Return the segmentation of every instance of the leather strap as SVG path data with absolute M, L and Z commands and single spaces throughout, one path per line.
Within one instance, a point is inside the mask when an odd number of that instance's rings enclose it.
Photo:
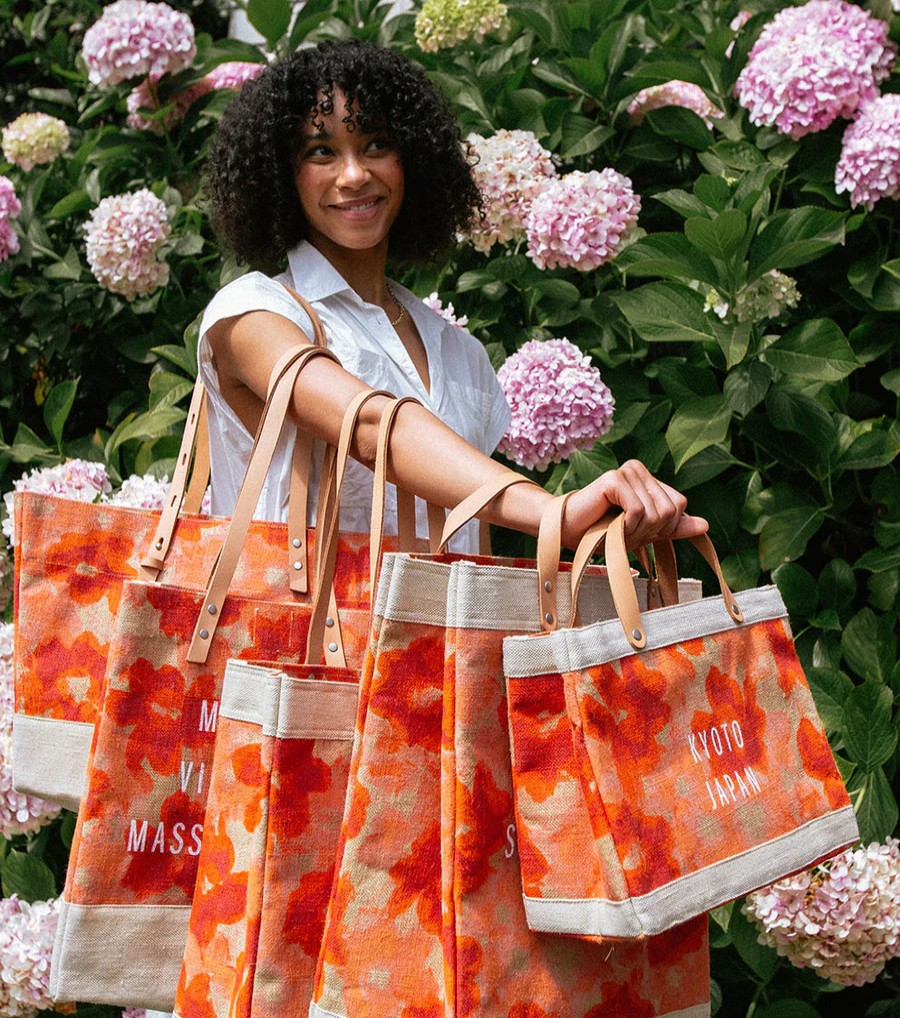
M 261 417 L 257 441 L 251 455 L 226 537 L 211 572 L 200 615 L 197 621 L 186 659 L 193 663 L 205 663 L 220 614 L 220 610 L 233 577 L 272 457 L 287 414 L 296 380 L 305 365 L 315 357 L 325 357 L 339 364 L 336 356 L 326 349 L 314 346 L 302 346 L 292 349 L 292 362 L 281 364 L 288 358 L 281 358 L 279 377 L 272 388 Z
M 446 512 L 444 508 L 435 504 L 427 503 L 429 539 L 429 549 L 430 553 L 435 554 L 439 551 L 442 532 L 444 528 L 446 520 Z
M 558 623 L 557 591 L 561 548 L 562 544 L 562 523 L 566 505 L 573 492 L 569 492 L 553 500 L 541 516 L 537 548 L 537 564 L 538 594 L 541 627 L 544 632 L 551 632 L 557 629 Z
M 209 425 L 208 418 L 208 396 L 202 400 L 197 429 L 197 434 L 194 446 L 194 455 L 189 484 L 183 504 L 183 512 L 190 515 L 197 514 L 201 511 L 202 505 L 210 479 Z
M 582 537 L 577 547 L 573 560 L 570 580 L 571 592 L 571 606 L 569 622 L 569 628 L 579 625 L 578 600 L 580 589 L 585 573 L 586 568 L 593 556 L 604 542 L 609 527 L 615 517 L 612 513 L 591 525 Z
M 164 564 L 184 500 L 188 474 L 193 456 L 196 470 L 198 466 L 202 472 L 204 460 L 208 466 L 208 446 L 198 459 L 194 454 L 205 416 L 206 391 L 199 378 L 195 385 L 191 402 L 189 406 L 181 443 L 172 479 L 157 527 L 148 549 L 141 561 L 142 578 L 156 580 Z M 205 492 L 206 483 L 204 478 L 203 487 Z M 196 499 L 196 491 L 192 497 Z
M 522 483 L 535 484 L 531 479 L 510 471 L 499 475 L 482 485 L 459 503 L 447 516 L 438 550 L 442 551 L 454 534 L 479 513 L 495 498 L 514 484 Z
M 634 585 L 631 579 L 625 542 L 624 523 L 624 513 L 615 518 L 609 528 L 606 544 L 606 559 L 613 600 L 626 637 L 633 648 L 639 651 L 646 646 L 646 635 L 643 625 Z M 716 552 L 707 535 L 689 538 L 716 574 L 724 604 L 729 617 L 738 624 L 743 622 L 743 615 L 723 576 Z
M 333 609 L 329 608 L 329 600 L 324 592 L 332 591 L 337 553 L 340 491 L 343 483 L 351 444 L 360 413 L 366 402 L 377 396 L 390 395 L 378 390 L 368 390 L 360 393 L 352 400 L 345 413 L 337 448 L 336 461 L 333 482 L 333 497 L 328 500 L 328 509 L 325 520 L 317 521 L 317 541 L 321 542 L 318 557 L 321 568 L 307 639 L 305 662 L 315 664 L 321 660 L 325 629 L 330 628 L 328 643 L 325 647 L 326 662 L 330 664 L 327 654 L 336 652 L 335 644 L 341 644 L 332 634 L 337 627 L 338 618 Z M 335 623 L 335 627 L 328 627 L 328 618 Z

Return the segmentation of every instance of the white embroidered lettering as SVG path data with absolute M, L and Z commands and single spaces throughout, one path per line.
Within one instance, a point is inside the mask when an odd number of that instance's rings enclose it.
M 749 798 L 751 793 L 739 772 L 736 771 L 734 775 L 736 780 L 737 780 L 738 786 L 744 798 Z
M 710 798 L 712 803 L 712 810 L 715 811 L 718 807 L 715 799 L 712 792 L 709 781 L 706 781 L 705 784 Z
M 205 763 L 201 762 L 198 772 L 197 785 L 196 791 L 198 795 L 202 793 L 203 784 L 205 767 Z
M 509 859 L 513 857 L 516 851 L 515 832 L 515 824 L 509 824 L 506 830 L 506 834 L 508 845 L 504 852 L 505 858 Z
M 193 772 L 194 765 L 193 762 L 183 760 L 180 765 L 181 785 L 181 789 L 182 793 L 186 793 L 191 776 Z
M 130 825 L 127 846 L 127 852 L 141 852 L 146 850 L 146 842 L 148 827 L 148 821 L 143 820 L 138 828 L 138 822 L 132 819 Z
M 199 823 L 192 826 L 191 831 L 192 845 L 188 847 L 188 851 L 189 855 L 195 856 L 199 854 L 201 846 L 202 840 L 203 825 Z
M 727 806 L 728 804 L 728 797 L 717 777 L 714 781 L 720 804 Z
M 165 827 L 164 823 L 160 823 L 157 829 L 150 851 L 153 852 L 159 852 L 161 853 L 165 851 Z
M 744 742 L 742 731 L 740 724 L 737 720 L 732 722 L 732 734 L 734 735 L 735 743 L 739 748 L 743 748 Z
M 744 775 L 749 785 L 754 788 L 757 793 L 761 792 L 761 785 L 752 767 L 746 766 L 744 769 Z
M 725 737 L 726 742 L 729 752 L 733 752 L 733 749 L 728 729 L 727 723 L 720 726 Z
M 185 823 L 178 822 L 173 825 L 172 832 L 173 843 L 169 847 L 170 854 L 180 854 L 184 848 L 184 843 L 183 834 L 185 830 Z
M 218 705 L 218 701 L 209 701 L 205 700 L 201 700 L 200 717 L 198 731 L 205 732 L 216 732 L 217 723 Z
M 732 799 L 732 803 L 736 801 L 735 788 L 735 784 L 733 780 L 730 775 L 726 774 L 722 776 L 729 793 Z
M 696 747 L 696 736 L 693 732 L 689 734 L 689 745 L 694 761 L 699 763 L 702 759 Z
M 710 741 L 717 756 L 721 756 L 724 750 L 719 732 L 717 728 L 714 727 L 710 729 Z

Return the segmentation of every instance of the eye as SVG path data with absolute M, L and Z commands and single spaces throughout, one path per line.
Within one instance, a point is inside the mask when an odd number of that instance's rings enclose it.
M 386 136 L 376 136 L 368 143 L 368 150 L 376 152 L 391 151 L 393 150 L 395 146 L 390 138 Z
M 307 159 L 312 158 L 327 158 L 332 154 L 332 150 L 328 145 L 321 143 L 308 145 L 302 156 Z

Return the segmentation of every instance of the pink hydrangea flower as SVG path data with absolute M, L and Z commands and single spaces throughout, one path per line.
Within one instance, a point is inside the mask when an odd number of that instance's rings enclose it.
M 526 217 L 532 202 L 547 181 L 558 176 L 550 154 L 529 131 L 503 129 L 488 138 L 472 133 L 465 139 L 475 159 L 473 173 L 485 206 L 483 219 L 476 224 L 469 239 L 475 248 L 487 254 L 495 243 L 503 244 L 524 238 Z
M 102 464 L 75 458 L 54 466 L 32 469 L 16 480 L 13 485 L 13 491 L 7 492 L 4 497 L 7 515 L 2 524 L 2 532 L 12 544 L 14 539 L 13 512 L 14 492 L 19 491 L 35 491 L 86 502 L 94 502 L 105 492 L 111 491 L 111 485 L 106 469 Z
M 875 979 L 889 959 L 900 956 L 900 842 L 890 837 L 886 844 L 874 844 L 847 851 L 823 864 L 756 891 L 747 897 L 743 910 L 760 930 L 759 941 L 773 948 L 798 968 L 811 968 L 822 977 L 844 985 L 860 986 Z
M 900 199 L 900 94 L 888 94 L 863 105 L 856 119 L 844 132 L 841 155 L 835 171 L 835 184 L 837 193 L 848 192 L 852 206 L 865 205 L 870 211 L 881 198 Z
M 51 163 L 68 147 L 70 139 L 69 130 L 64 121 L 41 112 L 23 113 L 2 130 L 2 148 L 5 159 L 27 172 L 31 170 L 34 166 Z
M 526 343 L 504 363 L 497 374 L 511 411 L 510 425 L 498 448 L 515 463 L 528 468 L 543 469 L 570 456 L 575 450 L 589 447 L 611 428 L 615 400 L 588 357 L 566 338 L 546 341 L 533 340 Z
M 641 206 L 639 197 L 634 193 L 630 179 L 608 168 L 601 171 L 572 172 L 556 180 L 546 181 L 540 193 L 534 200 L 526 219 L 528 254 L 539 268 L 573 267 L 583 271 L 591 270 L 613 259 L 634 231 Z
M 14 687 L 13 628 L 12 624 L 0 623 L 0 836 L 7 838 L 36 831 L 55 817 L 61 809 L 58 805 L 18 792 L 13 788 L 12 775 L 12 728 L 15 699 Z M 6 1014 L 1 1007 L 0 1014 Z
M 155 3 L 144 0 L 118 0 L 104 8 L 101 17 L 85 32 L 82 54 L 88 67 L 90 83 L 109 87 L 130 78 L 176 73 L 190 65 L 196 53 L 193 25 L 187 15 L 176 11 L 165 3 Z
M 771 125 L 796 140 L 809 133 L 824 130 L 837 118 L 850 118 L 861 104 L 877 96 L 879 83 L 889 76 L 896 53 L 896 46 L 888 40 L 888 25 L 861 8 L 844 0 L 811 0 L 803 6 L 788 8 L 779 12 L 765 28 L 750 52 L 747 64 L 737 79 L 735 93 L 741 105 L 748 109 L 751 121 L 758 125 Z
M 153 78 L 146 78 L 132 90 L 126 101 L 128 112 L 127 123 L 132 128 L 160 133 L 165 129 L 169 129 L 181 120 L 194 102 L 202 96 L 216 90 L 228 88 L 239 91 L 247 81 L 255 79 L 265 70 L 266 65 L 261 63 L 233 61 L 221 64 L 214 68 L 197 83 L 169 97 L 166 104 L 173 106 L 163 121 L 147 119 L 140 112 L 141 108 L 155 110 L 160 107 L 150 87 Z
M 146 188 L 133 193 L 107 197 L 93 211 L 85 227 L 87 260 L 96 279 L 107 290 L 124 296 L 130 301 L 139 296 L 145 296 L 168 282 L 169 266 L 157 259 L 159 250 L 170 232 L 165 203 Z
M 0 219 L 14 218 L 20 214 L 21 210 L 21 204 L 16 194 L 13 182 L 6 176 L 0 174 Z
M 633 124 L 640 124 L 648 112 L 667 106 L 678 106 L 686 108 L 694 112 L 703 119 L 707 126 L 711 129 L 713 119 L 721 119 L 725 114 L 708 97 L 700 86 L 676 79 L 662 84 L 645 88 L 638 93 L 626 109 Z
M 462 316 L 456 317 L 454 306 L 450 301 L 445 307 L 439 297 L 437 292 L 432 292 L 428 297 L 423 300 L 424 304 L 447 321 L 456 326 L 464 329 L 468 325 L 468 320 L 467 316 Z
M 49 994 L 49 977 L 51 956 L 60 910 L 59 900 L 41 901 L 28 903 L 13 896 L 2 903 L 4 920 L 0 926 L 0 997 L 6 996 L 0 1011 L 7 1018 L 30 1018 L 36 1010 L 51 1010 L 55 1006 Z
M 128 1007 L 122 1011 L 122 1018 L 146 1018 L 147 1013 L 145 1009 Z
M 101 501 L 113 505 L 132 508 L 152 509 L 161 509 L 167 498 L 169 487 L 169 479 L 167 475 L 157 478 L 150 473 L 143 475 L 132 475 L 125 479 L 120 488 L 113 492 L 101 495 Z M 208 488 L 201 505 L 201 513 L 210 514 L 210 493 Z
M 20 247 L 19 239 L 8 220 L 4 217 L 0 217 L 0 263 L 4 262 L 19 251 Z

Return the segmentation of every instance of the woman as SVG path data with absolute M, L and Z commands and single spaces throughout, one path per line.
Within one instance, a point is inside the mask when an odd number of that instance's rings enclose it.
M 294 52 L 245 88 L 223 117 L 207 166 L 213 221 L 225 245 L 255 268 L 289 265 L 274 279 L 256 270 L 227 285 L 212 301 L 201 324 L 200 371 L 210 391 L 213 512 L 231 512 L 273 365 L 288 348 L 308 342 L 310 321 L 281 283 L 299 291 L 318 311 L 341 365 L 315 358 L 297 381 L 291 411 L 297 426 L 330 443 L 336 442 L 345 408 L 361 390 L 372 387 L 421 400 L 401 409 L 392 442 L 392 480 L 420 497 L 448 507 L 507 469 L 489 458 L 508 425 L 508 409 L 482 346 L 471 336 L 446 322 L 384 274 L 388 258 L 410 265 L 441 256 L 478 211 L 479 199 L 451 112 L 421 71 L 394 52 L 349 40 Z M 685 515 L 685 497 L 654 478 L 638 461 L 631 461 L 571 496 L 566 510 L 563 541 L 572 547 L 587 527 L 617 505 L 624 511 L 631 545 L 659 537 L 687 537 L 705 531 L 705 521 Z M 342 503 L 341 530 L 367 530 L 375 443 L 384 397 L 367 401 L 355 438 Z M 514 485 L 484 513 L 491 522 L 534 534 L 551 495 L 533 485 Z M 286 428 L 259 509 L 267 518 L 284 518 L 294 432 Z M 456 550 L 475 551 L 471 532 Z M 313 494 L 320 462 L 313 467 Z

